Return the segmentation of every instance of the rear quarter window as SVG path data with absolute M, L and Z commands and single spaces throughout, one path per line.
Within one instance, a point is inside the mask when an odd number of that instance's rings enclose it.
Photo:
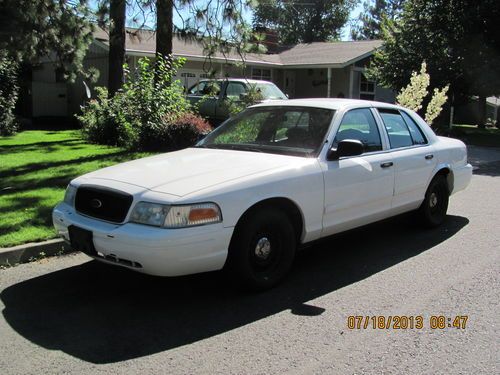
M 408 127 L 405 121 L 402 116 L 398 110 L 386 109 L 379 109 L 379 112 L 382 119 L 389 138 L 390 144 L 391 149 L 413 146 L 413 139 L 411 135 Z
M 408 127 L 413 140 L 413 144 L 420 145 L 427 144 L 428 142 L 423 132 L 410 115 L 403 111 L 400 111 L 401 114 L 405 122 Z

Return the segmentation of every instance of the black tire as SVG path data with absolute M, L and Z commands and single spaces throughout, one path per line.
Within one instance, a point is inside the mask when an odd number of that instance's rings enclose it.
M 449 201 L 449 191 L 446 177 L 442 175 L 437 175 L 431 182 L 426 192 L 425 197 L 418 211 L 420 219 L 423 225 L 429 228 L 434 228 L 442 224 L 445 220 Z
M 277 209 L 264 208 L 250 214 L 239 222 L 232 237 L 229 249 L 228 257 L 225 268 L 233 279 L 245 289 L 258 290 L 268 289 L 276 285 L 284 278 L 291 268 L 295 255 L 297 244 L 297 237 L 292 224 L 285 213 Z

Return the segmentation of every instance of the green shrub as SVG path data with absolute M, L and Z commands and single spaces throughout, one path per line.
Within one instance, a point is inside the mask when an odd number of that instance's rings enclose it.
M 123 110 L 120 110 L 120 98 L 109 99 L 107 89 L 103 87 L 96 88 L 97 94 L 96 99 L 90 100 L 84 110 L 82 115 L 76 117 L 83 123 L 82 133 L 85 139 L 92 143 L 114 146 L 124 146 L 127 144 L 137 144 L 138 132 L 134 130 L 127 120 Z
M 14 113 L 14 109 L 18 98 L 19 88 L 17 81 L 18 66 L 13 60 L 9 58 L 4 51 L 0 51 L 0 136 L 10 135 L 15 133 L 18 128 L 18 123 Z
M 115 145 L 131 149 L 168 149 L 164 119 L 167 115 L 175 118 L 190 111 L 190 105 L 184 95 L 182 85 L 177 81 L 171 80 L 177 71 L 184 63 L 186 59 L 177 59 L 157 57 L 154 62 L 148 58 L 143 58 L 138 61 L 138 68 L 133 74 L 125 67 L 126 81 L 122 89 L 111 98 L 107 96 L 106 88 L 98 88 L 96 99 L 90 101 L 82 110 L 82 114 L 77 117 L 82 125 L 82 133 L 88 141 L 102 144 Z

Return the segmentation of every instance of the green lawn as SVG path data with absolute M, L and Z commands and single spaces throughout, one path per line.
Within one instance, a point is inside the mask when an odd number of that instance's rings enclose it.
M 51 211 L 58 201 L 63 199 L 65 188 L 71 179 L 85 173 L 114 164 L 147 155 L 146 153 L 132 153 L 119 148 L 94 145 L 86 143 L 80 138 L 78 131 L 70 130 L 63 131 L 25 131 L 11 137 L 0 137 L 0 247 L 6 247 L 29 242 L 54 238 L 55 234 L 51 221 Z
M 453 125 L 453 127 L 450 136 L 461 139 L 465 143 L 469 145 L 483 146 L 490 147 L 500 147 L 500 128 L 491 128 L 480 129 L 476 126 L 466 125 Z

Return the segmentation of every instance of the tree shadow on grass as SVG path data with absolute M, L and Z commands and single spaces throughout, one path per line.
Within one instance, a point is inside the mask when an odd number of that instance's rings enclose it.
M 85 142 L 79 138 L 72 138 L 70 139 L 39 142 L 24 144 L 4 145 L 0 146 L 0 155 L 4 154 L 27 153 L 28 152 L 38 151 L 46 153 L 47 152 L 60 151 L 61 147 L 66 147 L 69 145 L 77 145 Z
M 50 162 L 32 163 L 21 166 L 17 168 L 12 168 L 1 172 L 4 179 L 29 174 L 34 172 L 51 168 L 64 167 L 72 165 L 80 165 L 84 163 L 103 160 L 102 161 L 118 162 L 122 160 L 124 156 L 130 155 L 130 152 L 124 151 L 118 151 L 110 153 L 89 156 L 68 160 L 54 161 Z
M 174 278 L 161 278 L 144 275 L 92 261 L 31 279 L 6 288 L 0 295 L 5 307 L 3 315 L 12 328 L 26 339 L 49 350 L 59 350 L 85 361 L 100 364 L 117 362 L 149 355 L 185 345 L 223 333 L 289 309 L 291 313 L 311 316 L 319 315 L 324 311 L 321 307 L 306 305 L 308 301 L 330 293 L 368 277 L 428 250 L 452 237 L 468 224 L 468 219 L 457 216 L 449 216 L 445 224 L 438 229 L 427 231 L 418 228 L 405 216 L 372 225 L 330 238 L 299 254 L 291 275 L 283 284 L 265 293 L 255 294 L 242 293 L 230 287 L 221 272 Z
M 53 205 L 42 205 L 38 204 L 35 209 L 36 211 L 32 218 L 30 218 L 21 222 L 15 223 L 0 220 L 0 236 L 2 236 L 14 232 L 18 232 L 24 228 L 39 227 L 53 228 L 52 219 L 52 213 Z M 19 198 L 19 207 L 23 207 L 23 203 L 27 200 L 23 197 Z M 0 208 L 0 214 L 5 210 Z M 37 240 L 31 238 L 27 240 L 29 240 L 30 241 Z M 30 207 L 27 202 L 25 207 Z

